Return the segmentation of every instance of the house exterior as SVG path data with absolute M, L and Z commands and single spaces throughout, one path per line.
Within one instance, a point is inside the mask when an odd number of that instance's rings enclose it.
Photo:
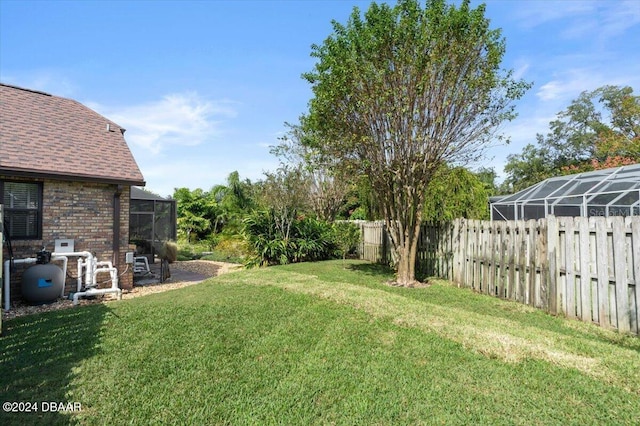
M 146 183 L 124 139 L 125 129 L 78 102 L 44 93 L 0 83 L 0 201 L 4 210 L 5 237 L 10 236 L 13 257 L 17 259 L 35 257 L 35 253 L 43 248 L 53 252 L 56 240 L 64 239 L 73 240 L 74 251 L 90 251 L 101 261 L 111 260 L 120 274 L 120 289 L 133 287 L 133 274 L 125 262 L 125 253 L 131 250 L 129 243 L 129 211 L 130 189 L 133 185 L 142 186 Z M 12 300 L 19 298 L 21 273 L 25 268 L 17 266 L 12 274 Z M 65 292 L 75 291 L 76 279 L 67 275 Z M 75 275 L 76 267 L 75 260 L 69 259 L 68 274 Z M 9 259 L 8 244 L 3 245 L 3 259 Z

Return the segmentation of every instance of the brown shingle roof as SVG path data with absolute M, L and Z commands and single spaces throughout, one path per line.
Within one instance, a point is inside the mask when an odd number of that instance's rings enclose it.
M 28 175 L 93 180 L 134 185 L 144 185 L 144 179 L 128 147 L 123 135 L 125 129 L 76 101 L 0 83 L 0 174 Z

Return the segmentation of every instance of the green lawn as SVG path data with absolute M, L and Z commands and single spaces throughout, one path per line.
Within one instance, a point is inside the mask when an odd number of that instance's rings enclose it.
M 520 305 L 480 295 L 439 282 L 422 289 L 400 289 L 382 284 L 391 276 L 378 266 L 354 261 L 334 261 L 243 271 L 217 277 L 199 285 L 141 298 L 42 314 L 5 322 L 5 336 L 0 341 L 0 399 L 4 401 L 81 403 L 82 411 L 75 413 L 0 414 L 0 424 L 240 424 L 523 424 L 635 424 L 640 416 L 640 340 L 579 322 L 556 318 Z

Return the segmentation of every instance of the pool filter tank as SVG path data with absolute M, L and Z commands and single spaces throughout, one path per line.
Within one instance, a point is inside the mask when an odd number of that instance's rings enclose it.
M 22 280 L 22 295 L 25 300 L 32 304 L 44 304 L 56 301 L 61 294 L 64 284 L 64 275 L 62 269 L 56 265 L 49 263 L 51 258 L 51 253 L 44 250 L 37 253 L 36 264 L 30 267 L 23 273 Z

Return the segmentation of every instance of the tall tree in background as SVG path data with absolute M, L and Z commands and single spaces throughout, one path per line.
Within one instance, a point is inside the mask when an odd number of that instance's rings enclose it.
M 254 186 L 249 179 L 241 180 L 237 171 L 233 171 L 227 178 L 226 185 L 214 185 L 209 192 L 199 188 L 192 190 L 185 188 L 175 188 L 173 197 L 177 203 L 177 216 L 178 230 L 189 242 L 193 239 L 200 240 L 207 238 L 211 233 L 215 234 L 223 231 L 227 233 L 239 233 L 242 225 L 242 217 L 256 206 L 256 195 Z
M 308 180 L 307 194 L 308 198 L 308 204 L 319 219 L 327 221 L 334 221 L 344 203 L 351 185 L 341 169 L 336 165 L 336 159 L 325 156 L 320 150 L 312 148 L 319 143 L 309 142 L 311 138 L 318 137 L 312 129 L 286 123 L 289 129 L 286 135 L 280 139 L 280 144 L 271 148 L 271 153 L 279 157 L 282 167 L 298 169 L 302 176 Z
M 268 207 L 272 213 L 275 227 L 286 243 L 289 240 L 293 224 L 298 216 L 305 213 L 304 212 L 308 207 L 308 202 L 309 182 L 300 166 L 293 167 L 289 166 L 282 166 L 274 172 L 266 172 L 264 181 L 262 182 L 261 193 L 262 204 Z
M 634 96 L 632 87 L 604 86 L 592 91 L 585 91 L 564 110 L 557 114 L 557 118 L 549 123 L 550 130 L 547 135 L 537 134 L 537 146 L 530 144 L 526 146 L 521 154 L 510 155 L 505 169 L 507 176 L 505 182 L 511 191 L 518 191 L 552 176 L 613 167 L 640 162 L 640 96 Z
M 488 201 L 491 189 L 481 178 L 479 174 L 474 173 L 462 167 L 449 167 L 444 164 L 428 185 L 423 219 L 429 221 L 450 221 L 457 218 L 479 219 L 484 220 L 489 219 Z M 483 175 L 486 179 L 489 172 L 485 170 Z
M 177 223 L 178 231 L 186 237 L 187 241 L 191 241 L 194 237 L 197 239 L 202 238 L 211 230 L 212 224 L 211 218 L 217 214 L 217 206 L 214 200 L 210 199 L 202 189 L 191 190 L 184 188 L 175 188 L 173 196 L 177 204 Z
M 317 58 L 315 69 L 305 75 L 314 93 L 308 116 L 302 121 L 323 136 L 316 140 L 325 154 L 366 174 L 371 184 L 376 202 L 382 210 L 397 257 L 397 281 L 399 285 L 410 286 L 415 283 L 415 260 L 427 186 L 440 166 L 477 158 L 489 140 L 496 137 L 495 130 L 500 123 L 515 116 L 511 102 L 522 96 L 529 84 L 512 79 L 512 72 L 503 72 L 499 67 L 506 47 L 499 30 L 491 30 L 482 5 L 472 10 L 466 0 L 458 7 L 448 5 L 442 0 L 429 0 L 423 10 L 417 0 L 401 0 L 393 7 L 372 3 L 363 17 L 356 7 L 346 25 L 333 22 L 334 32 L 320 45 L 312 45 L 312 56 Z

